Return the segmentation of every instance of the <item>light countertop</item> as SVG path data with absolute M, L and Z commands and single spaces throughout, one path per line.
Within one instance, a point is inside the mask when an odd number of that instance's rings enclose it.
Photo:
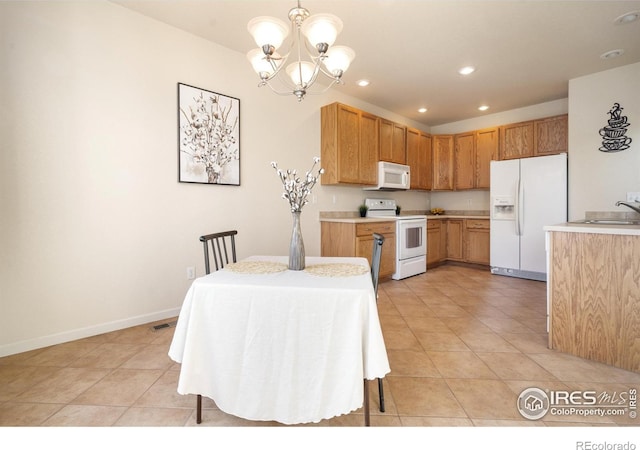
M 431 219 L 473 219 L 488 220 L 491 218 L 487 215 L 482 215 L 452 214 L 433 215 L 429 214 L 431 215 L 427 215 L 428 220 Z
M 384 222 L 395 221 L 397 217 L 367 217 L 363 218 L 359 217 L 320 217 L 320 222 L 329 222 L 352 223 Z M 488 220 L 490 216 L 476 215 L 450 215 L 446 214 L 442 215 L 435 215 L 427 214 L 427 220 L 440 219 L 484 219 Z
M 404 210 L 400 216 L 407 216 L 426 215 L 427 220 L 442 219 L 479 219 L 490 220 L 488 211 L 480 210 L 453 210 L 440 215 L 435 215 L 423 210 Z M 367 217 L 363 218 L 359 217 L 357 212 L 341 211 L 320 211 L 319 221 L 325 222 L 360 223 L 394 221 L 397 216 L 393 217 Z
M 640 225 L 602 225 L 590 223 L 570 223 L 568 222 L 544 227 L 544 231 L 570 232 L 579 233 L 605 234 L 628 235 L 635 235 L 640 236 Z
M 395 222 L 395 217 L 390 218 L 382 217 L 329 217 L 320 217 L 320 222 L 328 222 L 351 223 L 361 223 L 384 222 Z

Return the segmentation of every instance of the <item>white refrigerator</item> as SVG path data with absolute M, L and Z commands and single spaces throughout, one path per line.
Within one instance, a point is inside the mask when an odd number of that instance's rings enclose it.
M 490 162 L 490 264 L 492 273 L 522 278 L 545 281 L 547 269 L 544 226 L 567 222 L 567 154 L 546 156 Z

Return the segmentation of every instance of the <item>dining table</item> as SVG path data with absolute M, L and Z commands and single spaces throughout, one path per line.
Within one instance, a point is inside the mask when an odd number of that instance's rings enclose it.
M 369 426 L 369 408 L 367 381 L 382 378 L 391 371 L 378 315 L 376 296 L 367 259 L 354 257 L 306 257 L 304 270 L 288 270 L 287 256 L 251 256 L 210 274 L 195 279 L 186 294 L 177 322 L 169 353 L 170 358 L 181 365 L 177 391 L 180 395 L 195 394 L 211 398 L 222 412 L 253 421 L 274 421 L 285 424 L 315 423 L 364 408 L 365 424 Z

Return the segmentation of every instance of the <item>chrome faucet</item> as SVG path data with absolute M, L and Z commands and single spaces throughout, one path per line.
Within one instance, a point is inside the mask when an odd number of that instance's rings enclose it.
M 616 201 L 616 206 L 618 206 L 623 205 L 628 207 L 638 213 L 640 213 L 640 208 L 632 205 L 626 202 L 618 201 L 617 203 Z

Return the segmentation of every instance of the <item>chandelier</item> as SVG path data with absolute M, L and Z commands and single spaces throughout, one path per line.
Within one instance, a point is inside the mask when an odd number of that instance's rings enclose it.
M 333 45 L 343 26 L 342 20 L 331 14 L 316 14 L 311 16 L 308 10 L 300 6 L 300 0 L 289 12 L 290 26 L 278 18 L 262 16 L 250 20 L 247 28 L 259 47 L 248 52 L 247 57 L 260 78 L 259 86 L 268 86 L 278 95 L 295 95 L 300 102 L 307 93 L 324 93 L 336 83 L 342 83 L 341 78 L 355 56 L 355 52 L 347 46 Z M 313 92 L 309 90 L 321 73 L 331 81 L 323 91 Z M 291 30 L 291 40 L 287 53 L 281 56 L 277 51 L 288 36 Z M 277 78 L 283 86 L 282 90 L 274 88 L 271 82 Z M 281 75 L 284 67 L 288 77 Z M 290 64 L 286 64 L 289 59 L 294 60 Z

